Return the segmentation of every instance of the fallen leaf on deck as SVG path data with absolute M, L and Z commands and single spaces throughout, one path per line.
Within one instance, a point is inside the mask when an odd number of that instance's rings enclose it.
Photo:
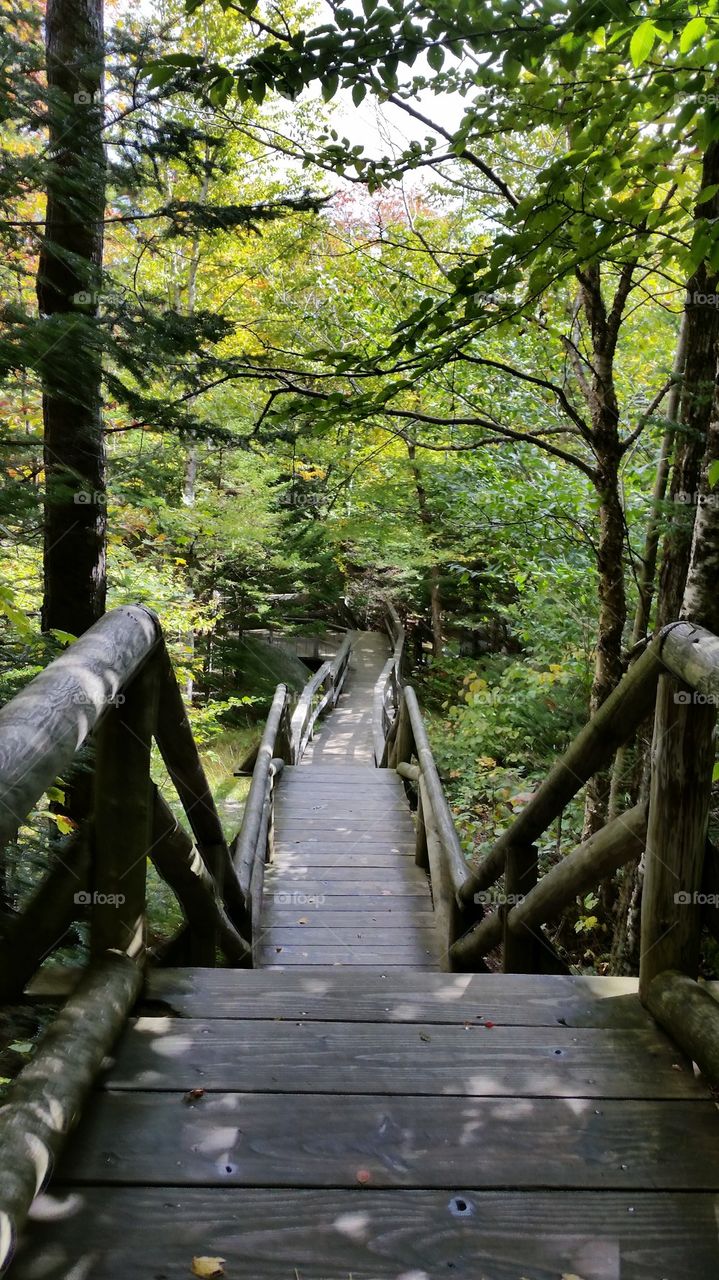
M 420 1039 L 425 1042 L 430 1042 L 432 1038 L 428 1035 L 424 1033 L 420 1033 Z
M 210 1280 L 214 1277 L 220 1277 L 224 1275 L 224 1266 L 225 1260 L 219 1257 L 201 1256 L 195 1256 L 192 1261 L 192 1274 L 205 1280 Z
M 198 1087 L 186 1092 L 183 1097 L 183 1101 L 189 1104 L 204 1096 L 205 1091 L 204 1088 Z

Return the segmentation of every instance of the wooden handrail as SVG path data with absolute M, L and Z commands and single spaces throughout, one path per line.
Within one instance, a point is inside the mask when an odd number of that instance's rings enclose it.
M 56 930 L 49 947 L 59 942 L 72 920 L 89 913 L 92 955 L 103 955 L 110 947 L 143 962 L 146 859 L 166 833 L 159 829 L 150 774 L 150 744 L 156 739 L 196 839 L 204 873 L 185 877 L 180 895 L 185 910 L 193 892 L 195 922 L 202 918 L 202 940 L 190 920 L 190 937 L 208 965 L 215 964 L 215 944 L 225 938 L 235 963 L 242 949 L 247 959 L 251 948 L 240 936 L 246 908 L 156 615 L 142 606 L 121 607 L 105 615 L 0 711 L 0 839 L 4 844 L 56 778 L 67 771 L 80 747 L 92 738 L 95 747 L 93 809 L 79 837 L 77 861 L 83 872 L 74 886 L 55 864 L 28 903 L 28 922 L 49 903 Z M 19 991 L 48 953 L 47 932 L 44 928 L 27 935 L 20 963 L 2 984 L 2 995 L 9 999 Z M 8 929 L 3 949 L 23 926 L 22 912 Z
M 647 825 L 646 805 L 639 805 L 618 817 L 577 847 L 546 873 L 533 888 L 516 903 L 508 903 L 505 910 L 498 910 L 488 915 L 452 946 L 452 958 L 457 967 L 472 969 L 481 958 L 501 943 L 505 929 L 518 936 L 526 931 L 532 933 L 563 910 L 580 894 L 584 893 L 627 862 L 639 860 L 644 848 Z M 478 893 L 480 901 L 489 896 Z
M 375 762 L 380 767 L 386 764 L 389 741 L 399 713 L 405 652 L 406 631 L 396 610 L 390 601 L 385 600 L 385 626 L 393 648 L 392 654 L 387 660 L 375 684 L 373 694 L 373 729 Z M 391 716 L 388 710 L 388 702 L 391 707 Z
M 114 709 L 135 674 L 159 644 L 162 633 L 156 616 L 143 606 L 117 608 L 103 617 L 0 710 L 0 847 L 11 839 L 16 828 L 58 776 L 63 774 L 98 723 Z
M 502 873 L 508 847 L 534 844 L 591 777 L 611 760 L 617 748 L 624 744 L 651 711 L 662 666 L 659 645 L 656 641 L 649 646 L 594 716 L 583 728 L 527 804 L 472 873 L 461 893 L 462 900 L 468 902 L 496 881 Z
M 298 764 L 313 734 L 317 720 L 336 705 L 348 672 L 354 638 L 354 633 L 348 633 L 333 658 L 322 665 L 300 693 L 291 720 L 292 763 Z M 321 688 L 323 692 L 321 698 L 315 703 L 315 696 Z

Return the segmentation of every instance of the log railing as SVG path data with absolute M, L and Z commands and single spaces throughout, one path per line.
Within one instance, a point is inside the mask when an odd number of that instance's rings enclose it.
M 13 918 L 0 942 L 0 1000 L 16 996 L 75 919 L 89 917 L 91 956 L 101 957 L 110 949 L 124 952 L 142 964 L 145 948 L 145 882 L 148 855 L 179 898 L 186 917 L 185 954 L 194 964 L 214 965 L 218 945 L 231 963 L 250 963 L 250 946 L 243 934 L 246 906 L 156 616 L 143 607 L 123 607 L 109 612 L 0 710 L 0 840 L 5 844 L 36 803 L 59 776 L 66 777 L 84 743 L 93 751 L 92 798 L 74 836 L 58 845 L 52 867 L 24 909 Z M 153 737 L 184 809 L 195 843 L 180 828 L 150 777 L 150 756 Z
M 14 1239 L 65 1138 L 100 1067 L 140 992 L 145 954 L 146 872 L 148 855 L 179 898 L 186 917 L 183 955 L 197 964 L 214 965 L 218 946 L 231 964 L 250 964 L 252 951 L 243 931 L 249 912 L 197 750 L 157 618 L 145 607 L 122 607 L 109 612 L 0 710 L 0 839 L 4 845 L 58 777 L 66 778 L 83 745 L 93 754 L 92 795 L 86 805 L 77 790 L 79 830 L 57 849 L 52 867 L 25 908 L 15 916 L 0 942 L 0 1000 L 14 999 L 76 918 L 90 918 L 90 962 L 78 987 L 48 1031 L 34 1058 L 16 1079 L 0 1112 L 0 1147 L 3 1151 L 0 1271 L 11 1252 Z M 151 744 L 154 737 L 183 807 L 197 847 L 179 825 L 150 778 Z
M 462 899 L 462 891 L 469 881 L 471 874 L 464 855 L 429 743 L 422 715 L 414 688 L 408 685 L 401 688 L 397 715 L 392 725 L 383 757 L 388 767 L 395 768 L 402 778 L 416 788 L 417 798 L 415 862 L 429 873 L 435 916 L 442 947 L 441 968 L 452 969 L 451 946 L 478 914 L 472 904 L 466 906 Z
M 385 664 L 374 686 L 373 701 L 373 728 L 376 764 L 380 766 L 386 762 L 387 743 L 398 713 L 401 696 L 405 655 L 406 632 L 400 618 L 391 602 L 385 601 L 385 625 L 392 647 L 392 653 Z
M 335 706 L 347 676 L 351 656 L 353 637 L 351 632 L 346 637 L 332 660 L 323 664 L 299 694 L 295 706 L 287 686 L 280 683 L 277 687 L 256 758 L 240 831 L 233 845 L 232 858 L 246 906 L 245 929 L 252 940 L 253 958 L 256 962 L 260 932 L 265 868 L 273 854 L 274 785 L 285 764 L 298 765 L 311 739 L 318 719 Z
M 348 633 L 332 660 L 324 663 L 306 685 L 300 694 L 291 719 L 291 738 L 293 763 L 298 763 L 312 737 L 317 720 L 334 708 L 342 690 L 348 671 L 354 635 Z
M 451 946 L 451 960 L 457 968 L 475 969 L 487 953 L 503 942 L 505 971 L 531 971 L 538 966 L 538 947 L 542 946 L 541 925 L 559 914 L 572 900 L 644 853 L 644 874 L 641 921 L 640 996 L 686 1049 L 719 1067 L 719 1005 L 700 986 L 694 991 L 701 927 L 708 812 L 715 750 L 711 732 L 719 702 L 719 638 L 689 622 L 670 624 L 657 635 L 540 786 L 529 803 L 459 888 L 460 904 L 484 906 L 491 896 L 486 891 L 505 875 L 500 908 L 477 923 Z M 642 803 L 611 821 L 538 880 L 536 842 L 593 774 L 607 767 L 617 748 L 627 742 L 657 704 L 648 808 Z

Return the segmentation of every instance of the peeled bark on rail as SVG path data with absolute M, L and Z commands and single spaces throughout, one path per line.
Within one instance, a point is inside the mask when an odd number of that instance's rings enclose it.
M 577 847 L 550 870 L 526 896 L 506 914 L 506 926 L 513 931 L 535 929 L 560 912 L 580 894 L 586 891 L 629 861 L 641 857 L 647 825 L 645 806 L 639 805 L 614 820 Z M 458 940 L 452 948 L 452 957 L 458 968 L 467 968 L 501 943 L 503 924 L 501 913 L 496 912 Z
M 17 1235 L 25 1221 L 34 1198 L 50 1176 L 54 1162 L 79 1115 L 85 1099 L 104 1060 L 136 1000 L 142 984 L 142 972 L 129 957 L 111 953 L 93 963 L 48 1030 L 35 1055 L 14 1082 L 0 1111 L 0 1148 L 4 1156 L 0 1173 L 0 1270 L 10 1259 Z
M 122 697 L 122 691 L 154 648 L 160 633 L 155 614 L 141 606 L 120 607 L 107 614 L 0 710 L 0 847 L 11 838 L 14 830 L 56 778 L 68 769 L 76 753 L 111 705 Z
M 235 965 L 246 964 L 250 956 L 250 948 L 224 912 L 210 873 L 188 835 L 177 822 L 171 809 L 155 787 L 153 810 L 153 837 L 150 856 L 160 875 L 177 896 L 189 925 L 189 963 L 210 968 L 215 965 L 215 939 L 229 963 Z
M 590 776 L 607 764 L 617 748 L 645 718 L 653 706 L 658 678 L 663 669 L 657 642 L 652 642 L 638 661 L 573 741 L 565 755 L 555 765 L 532 799 L 473 873 L 461 892 L 462 901 L 468 901 L 495 881 L 503 870 L 507 848 L 514 844 L 532 844 L 544 833 Z
M 13 916 L 7 933 L 0 942 L 0 1005 L 19 998 L 25 986 L 48 955 L 61 943 L 70 925 L 84 910 L 83 901 L 78 902 L 78 896 L 86 897 L 89 872 L 89 839 L 86 831 L 81 831 L 63 843 L 57 854 L 56 862 L 21 912 Z
M 671 970 L 657 974 L 648 987 L 646 1005 L 652 1015 L 699 1068 L 712 1084 L 719 1085 L 719 1003 L 707 990 L 685 974 Z

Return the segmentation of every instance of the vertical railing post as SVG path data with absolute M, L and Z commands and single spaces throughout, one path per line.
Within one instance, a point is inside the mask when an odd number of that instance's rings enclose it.
M 538 851 L 535 845 L 511 845 L 507 851 L 504 881 L 505 901 L 503 905 L 503 972 L 508 973 L 537 973 L 537 940 L 529 929 L 523 927 L 520 931 L 514 932 L 509 928 L 508 918 L 513 906 L 523 899 L 538 882 Z
M 150 751 L 156 716 L 158 684 L 157 654 L 153 654 L 104 716 L 97 733 L 93 834 L 93 865 L 90 879 L 91 907 L 91 951 L 95 956 L 111 949 L 125 952 L 138 962 L 143 960 L 145 945 L 146 862 L 151 842 L 153 795 L 150 774 Z
M 676 970 L 696 978 L 698 969 L 701 926 L 700 898 L 715 750 L 713 735 L 717 709 L 707 700 L 701 701 L 666 674 L 659 681 L 652 749 L 652 769 L 641 917 L 640 996 L 645 1001 L 652 978 L 666 970 Z

